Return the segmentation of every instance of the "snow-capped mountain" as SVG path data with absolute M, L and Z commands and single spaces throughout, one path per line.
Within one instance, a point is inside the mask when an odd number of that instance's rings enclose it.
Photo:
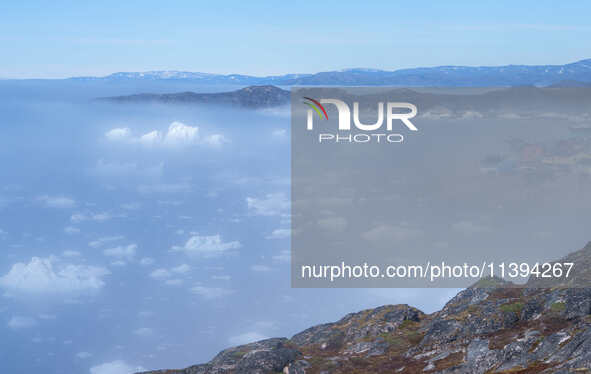
M 494 67 L 486 66 L 473 67 L 463 66 L 445 66 L 404 69 L 389 71 L 365 68 L 346 69 L 338 71 L 321 72 L 313 74 L 290 74 L 274 76 L 259 77 L 236 74 L 223 75 L 196 72 L 174 71 L 121 72 L 102 77 L 83 77 L 71 78 L 78 80 L 184 80 L 207 84 L 268 85 L 382 85 L 407 86 L 481 86 L 550 85 L 564 81 L 591 82 L 591 58 L 573 63 L 562 65 L 511 65 Z

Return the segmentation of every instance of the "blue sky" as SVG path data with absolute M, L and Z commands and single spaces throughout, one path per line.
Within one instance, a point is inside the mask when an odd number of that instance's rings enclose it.
M 365 3 L 336 1 L 316 2 L 257 2 L 232 1 L 218 2 L 182 1 L 166 3 L 150 1 L 105 1 L 93 3 L 66 1 L 3 2 L 0 6 L 0 43 L 3 57 L 0 62 L 0 78 L 52 78 L 85 75 L 104 75 L 119 71 L 176 70 L 263 75 L 299 72 L 306 73 L 354 67 L 393 69 L 421 66 L 449 65 L 562 64 L 590 57 L 585 41 L 591 37 L 591 27 L 588 22 L 591 4 L 583 2 L 522 1 L 471 1 L 437 2 L 378 1 Z

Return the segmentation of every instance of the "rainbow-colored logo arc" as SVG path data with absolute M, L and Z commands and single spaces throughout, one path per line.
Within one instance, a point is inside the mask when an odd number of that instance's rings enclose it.
M 309 97 L 304 97 L 305 101 L 302 102 L 307 105 L 311 108 L 318 114 L 319 118 L 323 118 L 327 120 L 328 120 L 327 112 L 320 102 L 316 100 Z

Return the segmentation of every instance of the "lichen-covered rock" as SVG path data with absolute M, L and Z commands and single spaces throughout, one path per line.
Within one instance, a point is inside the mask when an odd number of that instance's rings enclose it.
M 335 323 L 331 323 L 315 326 L 293 336 L 291 340 L 294 344 L 301 346 L 306 345 L 317 345 L 324 349 L 332 349 L 344 347 L 356 342 L 361 339 L 375 338 L 393 331 L 406 321 L 415 322 L 419 322 L 424 315 L 420 310 L 406 305 L 388 305 L 369 310 L 350 314 Z
M 389 305 L 350 314 L 338 321 L 312 327 L 288 339 L 282 338 L 270 339 L 224 350 L 206 364 L 192 366 L 185 369 L 148 372 L 154 374 L 345 374 L 349 373 L 454 374 L 532 373 L 553 374 L 591 373 L 591 289 L 559 286 L 549 289 L 534 287 L 535 282 L 519 287 L 498 279 L 484 279 L 475 286 L 462 291 L 447 303 L 441 311 L 428 315 L 407 305 Z M 583 250 L 591 256 L 591 244 Z M 583 256 L 580 250 L 575 256 Z M 579 279 L 587 275 L 579 274 Z
M 281 372 L 292 363 L 301 356 L 300 352 L 292 347 L 286 338 L 274 338 L 227 349 L 221 352 L 212 359 L 209 363 L 205 364 L 192 366 L 184 369 L 174 370 L 152 371 L 143 374 L 223 374 L 227 373 L 238 374 L 255 374 L 276 373 Z
M 306 370 L 306 369 L 310 367 L 310 363 L 308 361 L 304 360 L 298 360 L 296 361 L 291 363 L 286 367 L 284 368 L 283 373 L 284 374 L 305 374 Z
M 517 288 L 510 285 L 494 289 L 470 289 L 462 291 L 439 312 L 428 315 L 406 305 L 387 306 L 350 314 L 338 321 L 313 327 L 297 334 L 290 340 L 283 338 L 270 339 L 224 350 L 208 363 L 179 370 L 155 371 L 150 374 L 254 374 L 281 373 L 286 374 L 375 373 L 380 372 L 403 373 L 481 374 L 488 373 L 583 373 L 591 367 L 591 291 L 586 289 L 556 289 L 552 290 Z

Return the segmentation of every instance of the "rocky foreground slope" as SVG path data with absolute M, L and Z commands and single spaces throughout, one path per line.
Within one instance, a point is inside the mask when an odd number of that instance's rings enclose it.
M 362 373 L 452 373 L 456 374 L 489 373 L 591 373 L 591 288 L 568 288 L 558 285 L 548 288 L 518 287 L 512 284 L 489 279 L 461 292 L 446 304 L 442 310 L 429 315 L 407 305 L 389 305 L 350 314 L 338 321 L 313 327 L 297 334 L 290 339 L 284 338 L 269 339 L 224 350 L 208 363 L 177 370 L 150 371 L 144 374 L 204 374 L 273 373 L 295 374 Z M 591 258 L 591 242 L 574 256 Z

